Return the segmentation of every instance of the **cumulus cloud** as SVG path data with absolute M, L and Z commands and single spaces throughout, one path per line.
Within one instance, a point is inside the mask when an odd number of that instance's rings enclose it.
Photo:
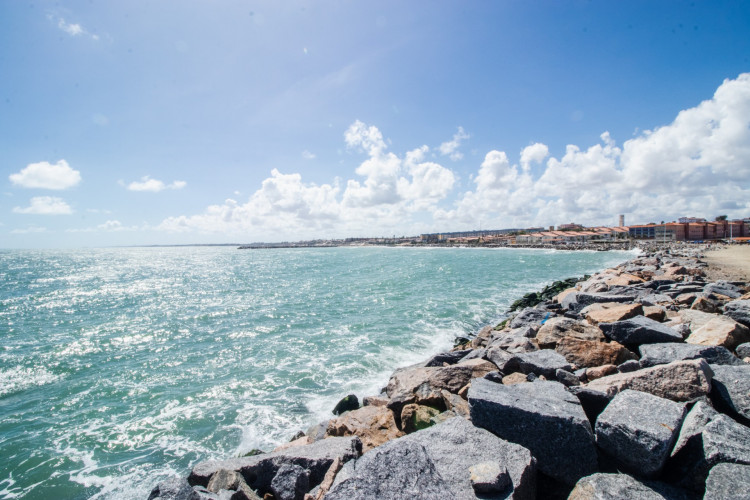
M 520 161 L 522 168 L 525 172 L 529 172 L 531 163 L 541 163 L 549 154 L 549 149 L 545 144 L 539 143 L 535 143 L 535 144 L 528 146 L 522 150 Z
M 9 180 L 15 185 L 26 188 L 34 188 L 56 190 L 64 190 L 75 186 L 81 182 L 81 175 L 79 171 L 72 169 L 65 160 L 60 160 L 54 164 L 47 162 L 32 163 L 28 165 L 20 171 L 9 176 Z
M 127 185 L 127 189 L 133 191 L 159 192 L 166 189 L 177 190 L 184 188 L 186 186 L 186 182 L 177 180 L 172 182 L 171 184 L 166 184 L 160 180 L 154 179 L 149 176 L 143 176 L 140 181 L 134 181 Z
M 29 207 L 14 207 L 12 211 L 19 214 L 48 215 L 66 215 L 74 213 L 72 209 L 62 198 L 44 196 L 40 197 L 35 197 L 31 198 Z
M 463 158 L 463 154 L 458 151 L 462 141 L 470 137 L 460 125 L 456 134 L 454 134 L 452 140 L 442 143 L 438 149 L 443 156 L 449 156 L 450 160 L 456 161 Z

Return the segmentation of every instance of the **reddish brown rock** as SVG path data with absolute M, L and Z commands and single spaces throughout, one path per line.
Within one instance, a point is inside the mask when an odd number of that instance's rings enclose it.
M 719 308 L 717 304 L 711 300 L 705 297 L 697 297 L 692 303 L 690 307 L 691 309 L 700 311 L 708 313 L 719 313 Z
M 552 300 L 557 303 L 561 303 L 564 298 L 571 293 L 578 291 L 577 288 L 573 287 L 565 290 L 564 290 L 555 296 Z
M 657 306 L 644 306 L 643 309 L 643 313 L 647 318 L 652 319 L 656 321 L 663 322 L 666 317 L 666 312 L 663 307 Z
M 511 385 L 528 382 L 527 376 L 519 372 L 517 372 L 504 376 L 501 382 L 505 385 Z
M 683 293 L 674 298 L 675 302 L 680 305 L 687 306 L 691 305 L 695 300 L 697 296 L 695 293 Z
M 608 364 L 600 366 L 586 369 L 586 380 L 591 381 L 607 376 L 617 373 L 618 371 L 616 366 L 612 364 Z
M 555 349 L 558 353 L 563 355 L 568 362 L 576 365 L 581 368 L 593 367 L 610 364 L 611 365 L 618 365 L 630 359 L 637 359 L 637 356 L 622 345 L 616 342 L 604 342 L 583 340 L 572 337 L 565 337 L 560 341 Z
M 477 378 L 482 377 L 488 373 L 498 370 L 497 366 L 493 363 L 483 359 L 475 358 L 468 360 L 459 362 L 456 366 L 465 367 L 471 367 L 471 378 Z
M 586 340 L 604 340 L 604 334 L 596 327 L 567 317 L 560 316 L 549 319 L 540 329 L 535 338 L 537 343 L 540 348 L 555 348 L 558 342 L 565 337 L 571 337 Z
M 605 282 L 609 286 L 625 286 L 643 282 L 646 281 L 642 278 L 628 273 L 623 273 L 618 276 L 609 279 Z
M 609 323 L 628 319 L 643 314 L 643 308 L 641 304 L 637 303 L 632 304 L 612 303 L 602 303 L 589 306 L 581 312 L 586 318 L 590 322 L 595 325 L 599 323 Z
M 717 316 L 692 333 L 685 341 L 687 343 L 704 345 L 721 346 L 733 351 L 735 347 L 742 343 L 750 341 L 750 330 L 745 326 L 740 324 L 728 317 L 727 316 Z
M 351 411 L 338 418 L 330 421 L 326 432 L 327 436 L 356 436 L 360 438 L 364 452 L 404 434 L 397 428 L 393 413 L 388 408 L 380 406 L 365 406 L 359 409 Z

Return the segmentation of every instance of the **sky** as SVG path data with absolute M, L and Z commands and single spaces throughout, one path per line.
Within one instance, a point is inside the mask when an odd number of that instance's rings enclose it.
M 628 224 L 668 221 L 682 216 L 743 218 L 750 216 L 750 1 L 584 1 L 580 0 L 394 1 L 203 1 L 151 0 L 20 1 L 0 0 L 0 248 L 93 247 L 127 245 L 271 242 L 558 225 L 573 222 L 594 226 L 615 226 L 621 213 Z

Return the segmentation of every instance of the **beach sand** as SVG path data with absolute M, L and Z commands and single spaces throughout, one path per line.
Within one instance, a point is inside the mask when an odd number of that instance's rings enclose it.
M 750 245 L 735 245 L 707 251 L 704 259 L 709 265 L 707 273 L 707 277 L 712 280 L 717 280 L 740 281 L 750 282 Z

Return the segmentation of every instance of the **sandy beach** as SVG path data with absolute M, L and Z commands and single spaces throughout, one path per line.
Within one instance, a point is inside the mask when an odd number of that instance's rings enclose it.
M 737 246 L 730 246 L 708 251 L 705 254 L 704 260 L 709 264 L 708 277 L 713 280 L 746 281 L 750 281 L 750 245 L 739 245 Z

